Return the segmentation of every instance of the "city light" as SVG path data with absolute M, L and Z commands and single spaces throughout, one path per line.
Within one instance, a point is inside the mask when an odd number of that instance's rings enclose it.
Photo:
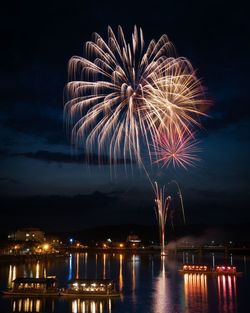
M 49 244 L 45 244 L 44 243 L 43 248 L 45 251 L 49 250 L 50 247 Z

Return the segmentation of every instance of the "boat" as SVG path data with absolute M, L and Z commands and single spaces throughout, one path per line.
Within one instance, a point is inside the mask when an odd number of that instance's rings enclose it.
M 36 278 L 20 277 L 13 280 L 13 287 L 8 290 L 4 291 L 2 291 L 2 294 L 6 296 L 30 297 L 35 296 L 35 297 L 46 296 L 58 296 L 60 295 L 59 290 L 57 286 L 57 281 L 55 276 L 49 276 L 45 278 Z
M 184 264 L 181 270 L 178 270 L 183 273 L 194 274 L 199 274 L 218 275 L 242 275 L 242 272 L 238 272 L 236 267 L 235 266 L 221 265 L 214 267 L 216 268 L 211 268 L 210 266 L 206 265 L 198 265 L 190 264 Z
M 60 294 L 61 296 L 70 297 L 87 297 L 85 298 L 94 297 L 98 298 L 101 297 L 119 297 L 120 293 L 116 290 L 115 285 L 113 281 L 109 279 L 103 279 L 99 280 L 91 279 L 76 279 L 69 281 L 69 287 L 66 289 L 61 289 Z

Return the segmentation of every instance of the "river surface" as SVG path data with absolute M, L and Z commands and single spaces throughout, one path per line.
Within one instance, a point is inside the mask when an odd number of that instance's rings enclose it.
M 250 313 L 250 261 L 249 257 L 240 256 L 230 257 L 206 255 L 201 259 L 194 255 L 180 254 L 163 258 L 158 255 L 143 255 L 135 254 L 131 255 L 100 253 L 76 253 L 64 258 L 56 258 L 45 261 L 9 264 L 5 263 L 0 264 L 0 290 L 6 289 L 16 277 L 43 277 L 43 275 L 56 275 L 60 287 L 67 287 L 67 281 L 76 278 L 109 278 L 114 280 L 117 287 L 121 292 L 121 297 L 117 299 L 96 300 L 52 298 L 7 298 L 0 296 L 0 313 L 17 312 L 25 312 L 62 313 L 66 312 L 81 313 L 181 313 Z M 182 274 L 178 271 L 186 260 L 190 263 L 222 264 L 234 264 L 244 273 L 242 277 L 230 276 L 224 276 L 213 277 L 209 275 Z

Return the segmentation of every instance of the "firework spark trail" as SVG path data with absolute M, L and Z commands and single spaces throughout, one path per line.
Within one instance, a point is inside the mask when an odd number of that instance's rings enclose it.
M 202 115 L 206 104 L 203 98 L 203 93 L 200 82 L 197 78 L 191 64 L 184 58 L 176 58 L 174 48 L 165 34 L 157 42 L 152 40 L 146 49 L 144 42 L 143 31 L 135 26 L 131 44 L 126 42 L 122 28 L 118 26 L 118 36 L 115 35 L 112 29 L 108 27 L 108 39 L 106 43 L 100 35 L 95 33 L 92 41 L 87 42 L 85 46 L 86 57 L 73 56 L 69 62 L 70 81 L 66 87 L 67 100 L 65 104 L 65 112 L 68 123 L 72 125 L 72 140 L 76 145 L 83 144 L 88 152 L 93 151 L 96 147 L 100 157 L 104 152 L 110 156 L 110 163 L 115 164 L 119 157 L 134 159 L 141 164 L 141 147 L 145 145 L 151 161 L 150 145 L 155 143 L 159 138 L 159 134 L 164 132 L 169 136 L 174 127 L 181 138 L 181 129 L 188 129 L 193 124 L 198 125 L 197 116 Z
M 157 182 L 155 182 L 155 192 L 156 200 L 155 198 L 156 208 L 156 216 L 158 221 L 159 227 L 159 234 L 160 238 L 161 250 L 162 255 L 166 254 L 165 253 L 165 227 L 167 218 L 168 210 L 170 205 L 171 199 L 170 195 L 166 197 L 165 191 L 165 186 L 161 187 L 162 188 L 159 187 Z
M 184 224 L 186 224 L 186 219 L 184 206 L 183 199 L 180 187 L 177 181 L 176 180 L 172 180 L 171 183 L 173 183 L 177 186 L 178 192 L 179 193 L 177 193 L 180 199 L 181 207 L 182 211 L 183 219 Z

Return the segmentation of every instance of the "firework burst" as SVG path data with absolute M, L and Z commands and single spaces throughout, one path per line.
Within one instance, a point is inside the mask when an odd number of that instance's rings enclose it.
M 160 137 L 155 148 L 154 154 L 156 158 L 156 163 L 162 164 L 162 167 L 166 166 L 167 167 L 171 166 L 176 167 L 181 167 L 185 169 L 189 166 L 195 166 L 196 162 L 201 161 L 197 155 L 200 151 L 199 146 L 198 148 L 199 141 L 196 140 L 192 134 L 182 131 L 182 136 L 180 137 L 178 133 L 175 131 L 169 136 L 163 133 Z
M 126 42 L 122 28 L 118 26 L 118 36 L 113 31 L 109 26 L 107 43 L 97 32 L 93 36 L 93 40 L 86 43 L 85 48 L 86 57 L 73 56 L 69 62 L 69 71 L 70 81 L 66 87 L 66 98 L 65 111 L 68 122 L 72 125 L 72 141 L 77 145 L 82 143 L 87 152 L 96 151 L 98 155 L 107 154 L 110 158 L 110 163 L 115 163 L 119 158 L 134 159 L 141 164 L 141 147 L 145 144 L 150 156 L 150 145 L 155 143 L 159 138 L 159 132 L 167 132 L 168 136 L 174 127 L 181 137 L 181 129 L 187 130 L 191 124 L 198 124 L 196 117 L 202 114 L 206 103 L 203 99 L 203 94 L 200 82 L 196 77 L 191 64 L 184 58 L 176 58 L 174 48 L 166 35 L 162 36 L 157 42 L 153 40 L 145 47 L 142 30 L 135 27 L 132 36 L 131 44 Z
M 132 36 L 132 44 L 127 43 L 121 26 L 118 30 L 118 36 L 116 37 L 113 31 L 109 26 L 108 31 L 108 42 L 104 41 L 101 36 L 95 33 L 92 41 L 86 42 L 86 58 L 74 56 L 69 62 L 70 81 L 66 87 L 67 100 L 65 107 L 65 112 L 69 122 L 73 123 L 72 134 L 73 143 L 83 143 L 88 151 L 97 148 L 99 153 L 108 153 L 111 161 L 121 157 L 141 160 L 141 138 L 148 147 L 157 135 L 158 129 L 149 112 L 149 108 L 144 100 L 144 91 L 152 81 L 160 77 L 169 56 L 174 54 L 174 48 L 165 34 L 157 42 L 152 40 L 146 49 L 144 45 L 143 32 L 135 27 Z
M 190 62 L 184 58 L 168 58 L 168 59 L 160 76 L 156 77 L 150 85 L 148 85 L 145 94 L 145 101 L 150 109 L 148 114 L 150 115 L 152 121 L 158 125 L 158 133 L 167 132 L 169 137 L 177 134 L 181 138 L 186 131 L 191 133 L 191 129 L 195 126 L 200 126 L 200 116 L 206 116 L 206 112 L 210 101 L 205 100 L 202 86 L 200 81 L 197 77 L 195 72 Z

